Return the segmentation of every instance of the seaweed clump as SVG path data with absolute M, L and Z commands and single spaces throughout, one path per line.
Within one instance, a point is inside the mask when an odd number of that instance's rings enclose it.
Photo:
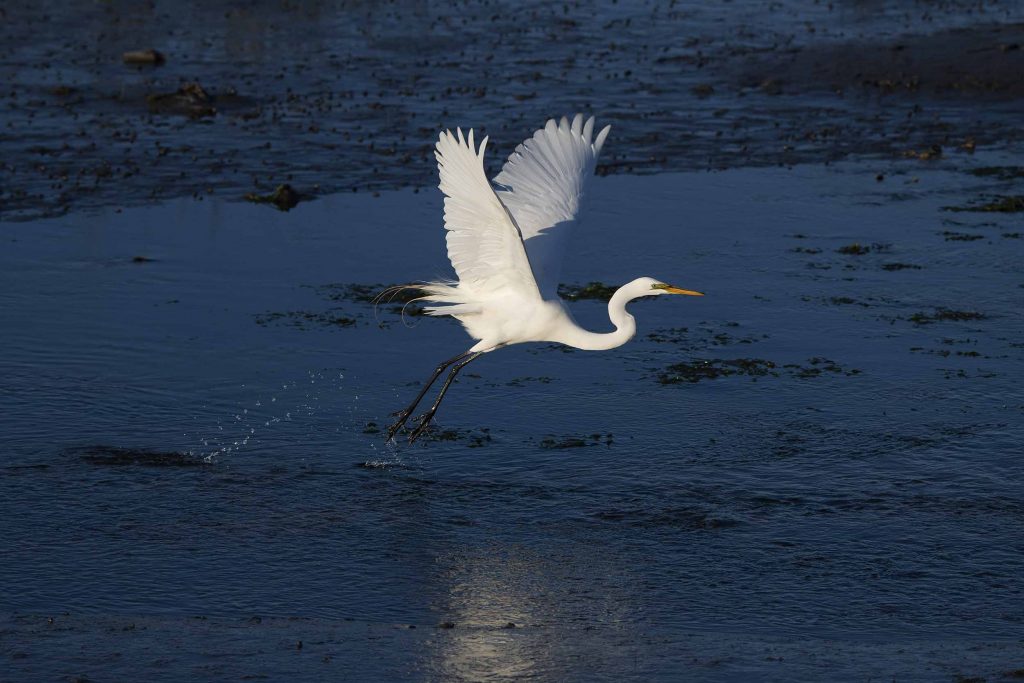
M 926 149 L 922 150 L 913 149 L 904 151 L 902 155 L 903 157 L 916 159 L 924 161 L 928 161 L 942 158 L 943 154 L 943 150 L 941 146 L 937 144 L 934 144 Z
M 93 465 L 110 466 L 180 467 L 204 467 L 210 465 L 206 461 L 186 453 L 170 451 L 166 452 L 97 445 L 74 450 L 82 461 Z
M 835 251 L 840 254 L 860 256 L 873 252 L 883 252 L 888 250 L 891 245 L 883 243 L 862 244 L 855 242 L 848 245 L 842 246 Z
M 559 286 L 558 293 L 564 299 L 569 301 L 588 300 L 597 300 L 606 302 L 610 300 L 617 288 L 595 281 L 593 281 L 585 285 L 569 285 L 563 284 Z
M 215 116 L 217 111 L 213 105 L 213 99 L 198 82 L 184 83 L 178 90 L 172 93 L 160 93 L 147 96 L 147 104 L 151 113 L 162 115 L 181 115 L 196 119 Z
M 980 240 L 984 239 L 984 235 L 972 233 L 965 233 L 947 230 L 941 233 L 945 240 L 946 241 L 964 241 L 966 242 Z
M 968 170 L 969 174 L 979 177 L 993 177 L 999 180 L 1011 180 L 1020 178 L 1024 178 L 1024 167 L 1018 166 L 989 166 L 975 168 Z
M 995 195 L 988 201 L 981 203 L 972 204 L 967 206 L 945 206 L 942 210 L 954 212 L 980 212 L 1011 213 L 1024 211 L 1024 195 Z
M 305 311 L 287 311 L 285 312 L 271 312 L 255 315 L 256 324 L 264 327 L 273 324 L 285 325 L 305 330 L 314 325 L 325 327 L 340 327 L 345 328 L 357 325 L 357 319 L 331 312 L 318 313 Z
M 431 424 L 418 439 L 423 443 L 454 442 L 463 442 L 467 448 L 478 448 L 490 445 L 493 439 L 489 428 L 465 429 L 441 428 Z M 410 429 L 404 428 L 394 437 L 405 436 L 411 433 Z M 364 431 L 364 433 L 376 433 L 371 431 Z
M 247 193 L 243 198 L 254 203 L 261 203 L 270 204 L 282 211 L 287 211 L 296 206 L 304 198 L 288 184 L 281 184 L 271 193 L 262 195 L 254 193 Z
M 918 325 L 929 324 L 942 321 L 970 321 L 986 319 L 986 315 L 976 311 L 959 311 L 950 309 L 938 308 L 934 314 L 916 313 L 910 316 L 909 320 Z
M 756 378 L 762 376 L 778 376 L 775 362 L 761 359 L 741 359 L 721 359 L 699 360 L 673 364 L 667 367 L 665 371 L 659 374 L 657 378 L 660 384 L 695 383 L 703 380 L 738 375 L 744 375 Z
M 547 449 L 560 449 L 581 448 L 602 445 L 609 447 L 613 445 L 614 441 L 613 434 L 609 433 L 606 434 L 596 433 L 588 436 L 575 437 L 577 436 L 561 437 L 549 436 L 540 441 L 538 445 L 542 448 Z
M 816 357 L 809 359 L 810 366 L 802 366 L 798 364 L 788 364 L 784 366 L 795 377 L 802 379 L 817 377 L 826 372 L 839 374 L 843 373 L 843 368 L 833 361 L 829 359 L 821 357 Z M 846 373 L 848 375 L 855 374 L 859 374 L 860 371 L 856 369 Z
M 702 380 L 737 375 L 750 376 L 754 381 L 763 376 L 778 377 L 783 373 L 799 379 L 813 378 L 829 374 L 851 376 L 861 374 L 859 369 L 846 370 L 832 360 L 822 357 L 813 357 L 808 360 L 809 365 L 786 364 L 779 368 L 774 362 L 762 359 L 700 360 L 689 363 L 679 363 L 669 366 L 666 371 L 658 375 L 657 380 L 662 384 L 695 383 Z

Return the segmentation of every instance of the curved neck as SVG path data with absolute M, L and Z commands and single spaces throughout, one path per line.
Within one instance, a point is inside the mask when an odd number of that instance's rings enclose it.
M 606 350 L 618 347 L 629 341 L 636 334 L 636 326 L 634 317 L 626 311 L 626 304 L 642 294 L 632 292 L 628 285 L 618 289 L 608 303 L 609 317 L 616 330 L 609 333 L 599 333 L 591 332 L 579 327 L 565 335 L 565 339 L 559 340 L 563 343 L 584 350 Z

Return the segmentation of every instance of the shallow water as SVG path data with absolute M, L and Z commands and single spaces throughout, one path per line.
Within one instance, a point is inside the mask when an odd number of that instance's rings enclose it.
M 0 226 L 0 357 L 4 358 L 0 581 L 4 664 L 12 681 L 78 675 L 92 679 L 268 676 L 296 680 L 349 674 L 362 679 L 501 680 L 517 676 L 585 680 L 685 676 L 709 680 L 871 678 L 921 680 L 994 675 L 1024 667 L 1022 412 L 1024 257 L 1020 215 L 943 211 L 1011 191 L 1014 181 L 963 174 L 963 167 L 1008 164 L 1009 158 L 961 156 L 933 165 L 913 161 L 596 179 L 586 224 L 566 263 L 565 282 L 623 282 L 643 274 L 707 292 L 706 298 L 634 303 L 641 332 L 631 344 L 610 353 L 585 353 L 538 345 L 501 350 L 470 366 L 443 405 L 435 437 L 415 446 L 385 444 L 379 431 L 435 364 L 468 346 L 458 326 L 345 297 L 347 284 L 387 284 L 447 274 L 437 192 L 335 195 L 282 214 L 259 206 L 203 200 Z M 592 329 L 607 325 L 602 303 L 580 300 L 573 313 Z

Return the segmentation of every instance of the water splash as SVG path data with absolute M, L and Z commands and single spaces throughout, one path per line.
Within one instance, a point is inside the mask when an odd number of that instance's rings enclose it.
M 338 369 L 309 370 L 304 378 L 282 382 L 270 393 L 258 393 L 252 398 L 223 406 L 203 405 L 202 412 L 191 417 L 198 427 L 192 432 L 185 432 L 182 437 L 187 445 L 186 452 L 211 463 L 232 454 L 247 450 L 298 443 L 308 444 L 322 440 L 326 448 L 336 441 L 336 435 L 343 432 L 362 432 L 367 422 L 358 392 L 354 393 L 343 372 Z M 226 417 L 214 419 L 212 425 L 204 428 L 198 426 L 218 412 L 226 413 Z M 237 394 L 252 393 L 252 389 L 243 384 Z M 369 445 L 376 451 L 376 444 Z

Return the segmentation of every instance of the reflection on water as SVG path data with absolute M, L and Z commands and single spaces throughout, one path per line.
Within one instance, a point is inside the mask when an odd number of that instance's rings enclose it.
M 563 549 L 542 553 L 523 545 L 499 546 L 488 544 L 438 559 L 446 566 L 441 575 L 449 584 L 440 612 L 448 616 L 453 629 L 431 640 L 431 649 L 424 653 L 424 665 L 446 678 L 475 680 L 506 677 L 534 677 L 573 669 L 580 654 L 567 639 L 553 635 L 562 631 L 612 630 L 627 642 L 636 636 L 633 627 L 637 617 L 635 601 L 630 598 L 628 583 L 621 581 L 620 571 L 605 560 L 575 556 Z
M 551 603 L 557 591 L 548 586 L 551 576 L 542 562 L 530 561 L 525 553 L 507 552 L 478 552 L 459 557 L 457 566 L 445 577 L 450 579 L 448 601 L 443 612 L 450 615 L 457 628 L 450 637 L 435 639 L 432 644 L 436 649 L 425 654 L 428 665 L 453 678 L 477 678 L 488 675 L 525 677 L 537 674 L 536 664 L 551 659 L 551 652 L 535 638 L 514 637 L 508 631 L 517 627 L 535 627 L 557 621 L 557 605 Z

